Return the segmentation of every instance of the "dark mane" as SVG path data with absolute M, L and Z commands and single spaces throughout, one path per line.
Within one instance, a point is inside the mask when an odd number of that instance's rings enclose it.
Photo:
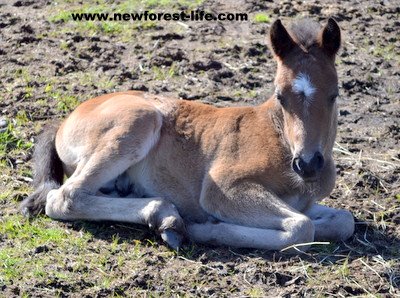
M 318 37 L 321 27 L 318 23 L 312 20 L 308 19 L 299 19 L 301 20 L 294 21 L 291 25 L 289 29 L 290 34 L 296 43 L 307 49 L 318 43 Z

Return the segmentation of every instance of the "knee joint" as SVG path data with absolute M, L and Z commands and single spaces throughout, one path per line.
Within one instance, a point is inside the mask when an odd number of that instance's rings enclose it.
M 77 213 L 79 209 L 79 199 L 85 196 L 89 193 L 82 189 L 74 188 L 70 186 L 64 186 L 59 189 L 50 191 L 47 196 L 46 201 L 46 205 L 45 209 L 46 215 L 54 219 L 63 219 L 67 220 L 69 219 L 73 219 L 73 214 Z
M 60 189 L 58 190 L 51 190 L 48 194 L 46 199 L 46 203 L 45 210 L 46 215 L 54 219 L 65 219 L 65 215 L 68 211 L 69 207 L 69 200 L 66 200 L 64 196 L 63 197 L 63 193 Z

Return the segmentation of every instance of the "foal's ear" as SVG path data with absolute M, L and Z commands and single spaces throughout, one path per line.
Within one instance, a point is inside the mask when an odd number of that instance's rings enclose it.
M 275 55 L 282 59 L 295 47 L 295 43 L 279 19 L 278 19 L 271 25 L 269 36 L 272 49 Z
M 319 43 L 320 43 L 320 46 L 328 55 L 333 57 L 338 51 L 340 47 L 341 41 L 341 34 L 340 29 L 337 23 L 333 18 L 329 18 L 328 22 L 324 27 L 321 32 Z

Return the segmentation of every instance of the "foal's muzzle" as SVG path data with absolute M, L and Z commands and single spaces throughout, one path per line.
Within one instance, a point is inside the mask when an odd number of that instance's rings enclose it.
M 323 167 L 324 165 L 324 159 L 321 153 L 320 152 L 316 152 L 309 162 L 304 161 L 299 155 L 299 157 L 295 157 L 292 162 L 292 167 L 295 172 L 300 176 L 305 179 L 310 179 L 314 178 Z

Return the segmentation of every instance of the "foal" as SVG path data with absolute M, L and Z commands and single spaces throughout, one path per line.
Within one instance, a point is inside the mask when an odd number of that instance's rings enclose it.
M 292 245 L 320 240 L 345 240 L 354 233 L 354 220 L 350 212 L 320 205 L 316 202 L 329 195 L 335 184 L 335 169 L 332 154 L 337 125 L 337 108 L 335 100 L 338 94 L 338 84 L 334 61 L 340 45 L 340 30 L 334 19 L 329 19 L 327 25 L 322 28 L 316 23 L 306 20 L 295 23 L 288 32 L 279 20 L 271 25 L 270 42 L 277 64 L 274 95 L 261 106 L 218 108 L 197 102 L 170 99 L 134 91 L 107 94 L 84 102 L 58 127 L 48 128 L 39 139 L 34 153 L 35 179 L 36 191 L 22 203 L 22 212 L 30 217 L 44 209 L 48 216 L 62 220 L 101 220 L 122 221 L 147 225 L 156 230 L 171 247 L 178 248 L 184 235 L 196 242 L 277 250 Z M 69 177 L 62 185 L 64 174 Z

